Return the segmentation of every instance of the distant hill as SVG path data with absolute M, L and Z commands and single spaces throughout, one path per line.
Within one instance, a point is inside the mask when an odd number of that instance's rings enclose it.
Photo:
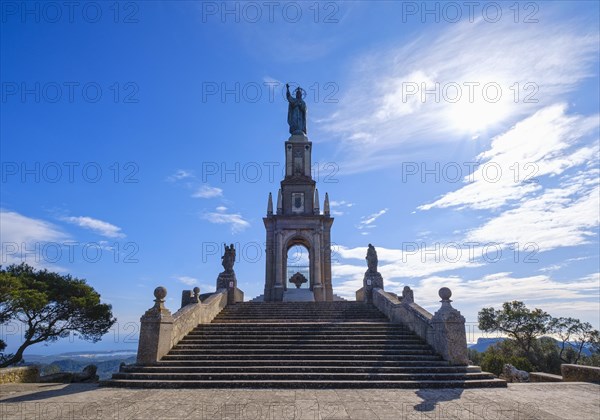
M 503 337 L 497 337 L 495 338 L 478 338 L 477 343 L 468 346 L 470 350 L 471 349 L 475 350 L 479 352 L 484 352 L 490 346 L 503 341 L 507 338 Z
M 506 337 L 498 337 L 494 338 L 478 338 L 477 343 L 469 345 L 468 348 L 475 350 L 479 352 L 483 352 L 487 350 L 490 346 L 503 341 L 507 339 Z M 582 351 L 582 355 L 586 356 L 590 356 L 592 352 L 588 346 L 584 346 Z M 557 347 L 561 347 L 561 342 L 554 339 L 556 342 Z M 567 342 L 567 345 L 575 346 L 573 343 Z M 547 337 L 553 339 L 552 337 Z
M 27 355 L 24 359 L 26 365 L 40 365 L 42 375 L 64 371 L 79 372 L 87 365 L 92 364 L 97 366 L 97 373 L 101 380 L 110 378 L 112 374 L 118 371 L 119 367 L 122 362 L 129 364 L 134 363 L 136 359 L 136 351 L 130 350 L 117 350 L 113 351 L 70 352 L 47 356 L 37 355 Z

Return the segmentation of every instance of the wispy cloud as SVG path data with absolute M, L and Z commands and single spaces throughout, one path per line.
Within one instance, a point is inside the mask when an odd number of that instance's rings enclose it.
M 487 256 L 482 245 L 468 247 L 451 247 L 440 244 L 431 244 L 427 247 L 423 247 L 419 244 L 414 242 L 405 242 L 400 249 L 377 247 L 377 251 L 379 263 L 379 270 L 385 278 L 389 280 L 403 278 L 419 278 L 438 273 L 466 268 L 479 267 L 485 264 L 481 261 Z M 365 259 L 367 248 L 363 247 L 348 248 L 340 245 L 336 247 L 334 256 L 338 263 L 332 266 L 333 278 L 346 278 L 354 276 L 355 280 L 363 274 L 366 269 Z M 352 260 L 361 261 L 355 264 Z
M 224 194 L 222 188 L 212 187 L 208 185 L 201 185 L 192 195 L 192 197 L 197 198 L 209 198 L 220 197 Z
M 179 276 L 175 279 L 182 283 L 188 286 L 194 286 L 198 284 L 198 279 L 188 276 Z
M 330 210 L 332 215 L 335 216 L 341 216 L 345 214 L 345 211 L 342 211 L 342 209 L 346 210 L 354 206 L 354 203 L 343 200 L 339 201 L 331 200 L 330 203 Z
M 528 306 L 541 308 L 556 316 L 568 316 L 576 305 L 579 314 L 583 314 L 596 322 L 598 321 L 598 300 L 600 296 L 600 275 L 595 273 L 568 281 L 559 281 L 547 275 L 515 276 L 508 271 L 485 275 L 472 281 L 456 276 L 433 276 L 420 279 L 390 280 L 384 274 L 384 283 L 386 290 L 397 293 L 401 293 L 403 286 L 408 285 L 414 290 L 415 298 L 420 305 L 433 311 L 439 308 L 438 290 L 442 287 L 448 287 L 452 290 L 453 298 L 467 317 L 472 320 L 476 319 L 476 312 L 483 306 L 499 306 L 504 302 L 517 299 L 525 302 Z M 362 276 L 354 277 L 335 286 L 336 293 L 347 298 L 354 298 L 356 290 L 362 287 Z
M 464 179 L 467 184 L 459 189 L 448 193 L 431 203 L 419 206 L 420 210 L 449 207 L 483 209 L 494 209 L 519 200 L 542 189 L 541 181 L 544 176 L 557 176 L 572 168 L 586 163 L 593 159 L 597 153 L 598 145 L 589 144 L 590 137 L 598 128 L 598 116 L 588 117 L 566 114 L 566 105 L 561 104 L 547 107 L 520 122 L 506 132 L 493 139 L 490 149 L 480 154 L 473 160 L 480 163 L 479 167 Z
M 76 217 L 74 216 L 60 218 L 62 220 L 71 223 L 83 228 L 91 230 L 103 236 L 111 238 L 121 238 L 126 236 L 122 233 L 121 228 L 110 223 L 97 219 L 85 216 Z
M 208 212 L 201 215 L 202 218 L 214 224 L 225 224 L 230 226 L 232 233 L 237 233 L 242 231 L 249 227 L 250 223 L 246 220 L 238 213 L 227 213 L 227 208 L 222 206 L 217 207 L 215 212 Z
M 0 209 L 0 235 L 3 243 L 7 242 L 22 243 L 45 242 L 59 241 L 67 239 L 68 235 L 59 228 L 51 223 L 38 219 L 28 217 L 13 211 Z
M 194 178 L 195 177 L 192 171 L 181 169 L 179 169 L 173 174 L 167 177 L 167 181 L 174 182 L 190 178 Z
M 558 23 L 550 17 L 536 25 L 514 25 L 508 20 L 491 25 L 480 19 L 472 23 L 466 22 L 448 26 L 442 31 L 418 38 L 399 47 L 386 48 L 358 58 L 353 66 L 352 76 L 344 83 L 348 87 L 336 112 L 319 124 L 332 138 L 341 142 L 340 149 L 345 157 L 344 167 L 347 172 L 361 172 L 397 162 L 407 145 L 454 141 L 471 138 L 478 134 L 493 132 L 546 106 L 565 99 L 565 94 L 572 92 L 581 81 L 593 74 L 598 54 L 598 38 L 593 29 L 571 23 Z M 488 83 L 496 84 L 501 90 L 500 97 L 494 101 L 482 89 Z M 430 93 L 422 97 L 423 88 L 440 92 L 437 98 Z M 418 87 L 418 93 L 408 96 L 408 86 Z M 459 100 L 454 100 L 456 87 L 460 88 Z M 474 93 L 470 96 L 469 83 L 474 83 Z M 367 157 L 371 165 L 363 165 Z
M 372 214 L 367 216 L 363 216 L 360 221 L 357 227 L 359 230 L 367 228 L 373 228 L 377 226 L 373 224 L 379 217 L 380 217 L 385 214 L 388 210 L 386 207 L 378 212 Z
M 599 226 L 600 190 L 597 182 L 599 171 L 592 171 L 583 176 L 568 180 L 558 188 L 548 189 L 542 194 L 521 203 L 518 207 L 506 211 L 491 219 L 481 226 L 470 231 L 467 236 L 467 240 L 478 241 L 491 241 L 507 245 L 511 243 L 518 243 L 522 245 L 527 243 L 535 244 L 541 252 L 561 247 L 580 245 L 586 243 L 598 233 L 595 227 Z
M 41 268 L 46 265 L 44 259 L 39 257 L 36 251 L 35 257 L 28 256 L 30 250 L 37 250 L 40 244 L 53 242 L 60 243 L 70 240 L 69 235 L 53 224 L 43 220 L 34 218 L 28 217 L 16 212 L 3 209 L 0 209 L 0 226 L 1 260 L 0 264 L 4 265 L 17 264 L 25 262 L 37 268 Z M 59 267 L 52 267 L 57 271 L 64 271 Z

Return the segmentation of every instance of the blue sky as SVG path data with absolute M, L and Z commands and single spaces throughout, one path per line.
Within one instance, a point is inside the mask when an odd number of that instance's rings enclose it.
M 142 313 L 152 305 L 152 289 L 163 284 L 169 291 L 167 307 L 178 310 L 181 289 L 199 286 L 203 292 L 214 290 L 223 242 L 237 244 L 236 274 L 247 299 L 261 294 L 264 286 L 264 217 L 269 192 L 276 194 L 282 175 L 284 142 L 288 137 L 284 88 L 286 81 L 307 91 L 308 135 L 313 144 L 314 173 L 322 200 L 328 191 L 335 220 L 332 228 L 334 293 L 351 298 L 361 285 L 368 242 L 376 246 L 386 289 L 397 293 L 410 284 L 417 302 L 433 312 L 438 306 L 437 289 L 451 287 L 455 306 L 473 323 L 480 308 L 516 299 L 559 316 L 575 316 L 599 326 L 599 115 L 598 8 L 597 2 L 534 2 L 483 3 L 471 10 L 467 3 L 375 2 L 277 2 L 270 8 L 262 2 L 147 2 L 83 2 L 77 6 L 37 2 L 3 2 L 1 28 L 1 216 L 2 264 L 24 261 L 87 279 L 113 307 L 119 325 L 102 343 L 66 342 L 31 348 L 31 354 L 80 349 L 135 348 L 135 325 Z M 16 334 L 2 331 L 12 344 Z

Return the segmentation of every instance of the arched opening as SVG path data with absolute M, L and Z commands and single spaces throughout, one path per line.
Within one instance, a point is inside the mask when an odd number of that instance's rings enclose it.
M 299 244 L 295 244 L 289 248 L 287 252 L 286 281 L 286 289 L 294 289 L 298 288 L 303 289 L 310 289 L 310 257 L 308 248 L 306 246 Z

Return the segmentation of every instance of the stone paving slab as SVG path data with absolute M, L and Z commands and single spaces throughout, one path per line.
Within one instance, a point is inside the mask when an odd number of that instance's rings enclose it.
M 84 420 L 89 419 L 145 419 L 257 420 L 436 420 L 440 419 L 477 420 L 481 419 L 542 420 L 570 419 L 585 420 L 600 419 L 600 385 L 585 383 L 531 383 L 527 384 L 509 384 L 508 388 L 486 389 L 423 389 L 419 390 L 397 389 L 306 390 L 248 389 L 152 389 L 99 388 L 96 384 L 12 384 L 0 385 L 0 420 L 25 419 L 45 420 L 58 419 Z

